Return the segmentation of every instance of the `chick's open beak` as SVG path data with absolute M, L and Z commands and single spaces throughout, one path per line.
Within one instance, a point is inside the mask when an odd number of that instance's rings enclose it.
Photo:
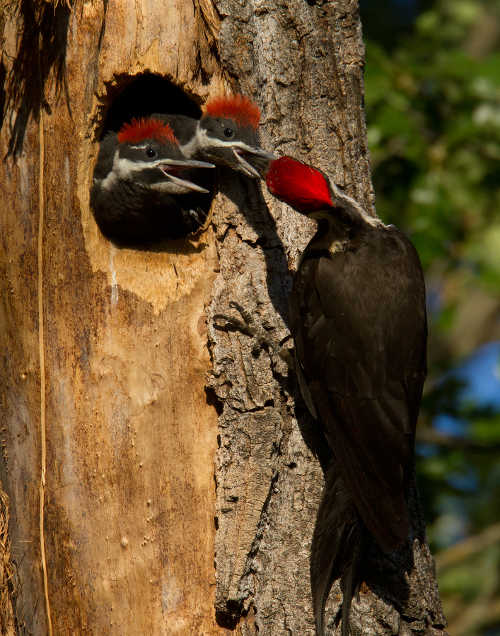
M 181 188 L 183 188 L 197 192 L 208 193 L 208 190 L 186 179 L 184 179 L 177 175 L 185 170 L 205 168 L 215 168 L 215 165 L 210 163 L 195 160 L 181 159 L 177 160 L 173 159 L 164 159 L 158 167 L 160 168 L 167 179 Z
M 273 154 L 261 149 L 245 145 L 245 147 L 233 148 L 233 153 L 238 163 L 238 167 L 248 176 L 255 178 L 260 178 L 266 173 L 269 162 L 277 158 Z

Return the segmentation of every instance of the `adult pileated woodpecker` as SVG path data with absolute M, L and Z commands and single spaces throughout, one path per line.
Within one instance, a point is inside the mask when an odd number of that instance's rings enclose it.
M 259 147 L 257 130 L 260 119 L 260 109 L 249 99 L 241 95 L 231 95 L 212 99 L 204 106 L 202 118 L 198 120 L 182 115 L 171 115 L 155 114 L 154 116 L 166 121 L 173 129 L 185 157 L 198 158 L 231 168 L 249 177 L 260 178 L 260 172 L 274 156 Z
M 349 635 L 349 614 L 352 597 L 361 580 L 361 565 L 365 543 L 370 535 L 384 552 L 391 552 L 406 542 L 409 532 L 409 516 L 406 497 L 413 466 L 415 428 L 426 370 L 426 320 L 424 280 L 418 256 L 412 244 L 397 228 L 367 214 L 358 203 L 340 191 L 328 177 L 318 170 L 289 157 L 283 157 L 270 163 L 266 178 L 270 192 L 296 210 L 318 221 L 318 230 L 302 255 L 291 293 L 291 330 L 295 340 L 297 373 L 304 399 L 312 415 L 319 420 L 331 457 L 325 476 L 325 487 L 316 522 L 311 551 L 311 583 L 317 631 L 322 636 L 324 608 L 333 580 L 340 578 L 343 593 L 342 634 Z
M 201 169 L 214 168 L 212 164 L 185 158 L 180 150 L 178 142 L 169 125 L 153 117 L 133 121 L 124 125 L 118 133 L 109 133 L 101 142 L 91 193 L 91 202 L 97 223 L 105 236 L 122 243 L 143 243 L 184 236 L 196 231 L 204 223 L 209 205 L 208 190 L 192 182 L 192 178 L 202 179 Z

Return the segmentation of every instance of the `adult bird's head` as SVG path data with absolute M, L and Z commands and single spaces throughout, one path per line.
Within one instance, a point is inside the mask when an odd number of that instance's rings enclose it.
M 246 97 L 237 95 L 218 97 L 211 100 L 205 105 L 202 118 L 199 120 L 195 137 L 192 142 L 196 147 L 196 155 L 220 165 L 225 165 L 252 178 L 259 178 L 271 159 L 275 159 L 273 155 L 259 148 L 257 130 L 260 119 L 260 111 L 256 104 Z
M 266 183 L 271 194 L 275 196 L 299 212 L 318 220 L 327 218 L 332 222 L 337 220 L 348 225 L 356 225 L 362 223 L 374 226 L 382 225 L 379 218 L 370 214 L 356 201 L 335 184 L 333 180 L 320 170 L 300 161 L 288 156 L 284 156 L 270 162 L 265 175 Z
M 129 181 L 144 188 L 167 194 L 176 195 L 197 192 L 207 193 L 206 189 L 185 178 L 184 172 L 200 168 L 214 168 L 212 164 L 185 158 L 181 152 L 176 138 L 170 126 L 154 118 L 134 119 L 123 125 L 116 137 L 116 144 L 111 169 L 104 181 Z
M 270 162 L 266 177 L 266 183 L 270 192 L 275 196 L 300 212 L 307 214 L 333 206 L 331 190 L 329 181 L 320 170 L 288 156 L 284 156 Z

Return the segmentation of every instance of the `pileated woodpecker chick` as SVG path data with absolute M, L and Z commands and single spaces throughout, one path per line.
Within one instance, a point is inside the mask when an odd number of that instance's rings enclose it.
M 105 236 L 117 242 L 126 244 L 149 243 L 169 238 L 179 238 L 194 232 L 204 224 L 210 200 L 209 191 L 190 180 L 202 174 L 201 169 L 214 168 L 212 164 L 185 158 L 180 150 L 178 142 L 170 126 L 156 118 L 145 118 L 123 125 L 118 134 L 111 132 L 102 140 L 94 173 L 91 201 L 97 223 Z
M 259 147 L 257 130 L 260 119 L 260 110 L 249 98 L 240 95 L 213 98 L 204 106 L 202 118 L 198 120 L 181 115 L 155 115 L 171 125 L 179 141 L 182 151 L 185 156 L 209 161 L 236 170 L 251 178 L 259 178 L 263 170 L 274 156 Z
M 321 171 L 289 157 L 283 157 L 270 163 L 265 180 L 270 192 L 299 212 L 319 221 L 317 232 L 302 254 L 290 298 L 290 322 L 295 344 L 297 375 L 303 397 L 312 415 L 319 423 L 330 459 L 325 474 L 325 486 L 317 517 L 311 551 L 311 583 L 317 633 L 323 636 L 324 609 L 332 582 L 340 578 L 343 594 L 342 635 L 349 635 L 349 615 L 352 596 L 361 582 L 364 547 L 371 537 L 383 552 L 392 552 L 406 542 L 409 532 L 407 493 L 413 470 L 415 429 L 426 371 L 426 319 L 424 279 L 417 252 L 407 237 L 392 225 L 386 226 L 376 217 L 370 216 L 356 201 L 345 194 Z

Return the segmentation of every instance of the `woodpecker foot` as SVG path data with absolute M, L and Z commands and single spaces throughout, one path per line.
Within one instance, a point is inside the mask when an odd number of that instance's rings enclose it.
M 259 357 L 260 353 L 264 350 L 268 353 L 273 373 L 275 376 L 284 380 L 288 377 L 288 373 L 293 364 L 293 356 L 290 347 L 293 341 L 289 333 L 283 339 L 278 342 L 272 339 L 273 334 L 271 330 L 267 330 L 258 322 L 254 319 L 254 314 L 247 310 L 235 301 L 230 301 L 229 306 L 237 311 L 239 316 L 229 316 L 221 314 L 217 314 L 213 317 L 215 321 L 214 325 L 216 329 L 227 331 L 237 331 L 254 339 L 252 350 L 252 354 L 255 358 Z
M 220 314 L 214 316 L 215 323 L 214 324 L 215 328 L 224 331 L 237 331 L 255 339 L 256 341 L 252 350 L 252 354 L 257 357 L 262 349 L 266 350 L 269 354 L 273 368 L 275 368 L 277 363 L 276 357 L 286 362 L 288 367 L 291 359 L 290 351 L 285 345 L 291 340 L 291 336 L 287 335 L 283 340 L 277 343 L 272 340 L 269 332 L 261 325 L 256 322 L 253 315 L 236 301 L 230 301 L 228 305 L 239 313 L 239 317 Z
M 205 221 L 204 217 L 204 213 L 199 208 L 197 209 L 190 209 L 188 212 L 189 216 L 193 219 L 197 225 L 202 225 Z
M 257 337 L 258 344 L 261 344 L 261 335 L 259 332 L 263 329 L 256 326 L 252 315 L 239 304 L 235 301 L 229 301 L 229 307 L 237 310 L 240 314 L 240 318 L 233 316 L 229 316 L 222 314 L 214 314 L 214 325 L 216 329 L 224 331 L 238 331 L 250 337 Z M 266 344 L 271 344 L 267 340 Z
M 183 212 L 183 216 L 186 227 L 189 229 L 189 235 L 195 235 L 205 230 L 208 226 L 211 220 L 211 215 L 205 210 L 200 207 L 192 208 Z

